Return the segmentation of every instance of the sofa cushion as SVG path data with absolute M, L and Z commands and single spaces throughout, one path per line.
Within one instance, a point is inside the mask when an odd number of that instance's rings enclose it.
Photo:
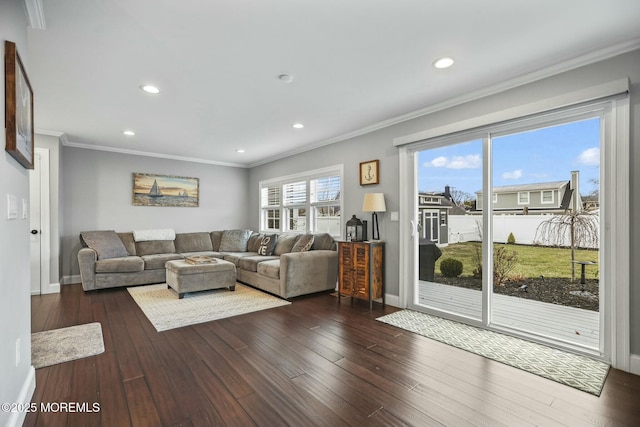
M 257 268 L 258 273 L 271 278 L 276 279 L 280 279 L 280 259 L 275 259 L 277 260 L 265 261 L 258 263 Z
M 259 247 L 257 251 L 259 255 L 268 256 L 273 255 L 275 247 L 277 243 L 277 234 L 265 234 L 262 239 Z
M 136 254 L 139 256 L 158 254 L 176 253 L 174 241 L 162 240 L 156 241 L 136 242 Z
M 120 238 L 125 246 L 129 255 L 137 255 L 136 250 L 134 237 L 132 232 L 125 232 L 123 233 L 117 233 Z
M 219 251 L 219 249 L 223 232 L 224 231 L 212 231 L 210 234 L 212 243 L 213 251 Z
M 310 250 L 314 242 L 314 234 L 306 234 L 301 236 L 300 237 L 291 250 L 291 252 L 305 252 Z
M 247 244 L 247 251 L 252 252 L 257 252 L 261 242 L 262 238 L 264 235 L 261 233 L 254 232 L 250 237 Z
M 278 260 L 280 258 L 277 256 L 266 256 L 258 255 L 256 256 L 251 256 L 243 257 L 238 260 L 238 267 L 243 270 L 257 272 L 257 267 L 259 263 L 266 261 L 274 260 Z
M 138 272 L 144 270 L 144 263 L 143 259 L 137 256 L 126 256 L 126 257 L 98 260 L 95 265 L 95 273 L 113 273 Z
M 223 259 L 232 263 L 239 267 L 239 263 L 242 258 L 250 256 L 255 256 L 259 254 L 255 252 L 235 252 L 233 253 L 225 253 Z
M 213 251 L 213 247 L 211 239 L 210 233 L 206 232 L 196 232 L 192 233 L 180 233 L 176 235 L 175 244 L 176 252 L 181 253 L 207 251 Z
M 281 255 L 285 253 L 290 253 L 297 240 L 299 239 L 300 235 L 296 234 L 280 234 L 277 239 L 277 242 L 273 252 L 274 255 Z
M 155 254 L 140 256 L 144 261 L 144 269 L 149 270 L 160 269 L 165 268 L 165 263 L 170 260 L 183 259 L 182 255 L 174 253 L 165 253 L 163 254 Z
M 319 233 L 314 235 L 314 241 L 312 245 L 312 250 L 334 250 L 335 242 L 333 238 L 330 234 L 326 233 Z
M 116 258 L 120 258 L 128 256 L 129 254 L 121 239 L 114 230 L 98 230 L 96 231 L 85 231 L 80 233 L 80 239 L 82 243 L 96 252 L 98 260 Z
M 249 230 L 224 230 L 222 234 L 219 250 L 221 252 L 243 252 L 247 251 L 247 244 L 250 236 L 253 233 Z

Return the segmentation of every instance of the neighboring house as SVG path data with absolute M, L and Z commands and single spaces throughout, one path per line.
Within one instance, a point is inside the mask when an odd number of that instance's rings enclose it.
M 579 171 L 571 171 L 571 180 L 494 187 L 492 196 L 493 210 L 495 214 L 556 214 L 563 213 L 568 209 L 583 210 L 583 202 L 578 189 Z M 477 211 L 483 211 L 482 191 L 477 191 Z
M 418 192 L 418 201 L 419 221 L 422 227 L 420 238 L 428 239 L 439 244 L 448 244 L 448 234 L 449 215 L 465 215 L 465 210 L 454 203 L 450 193 L 450 187 L 446 186 L 444 192 Z
M 599 209 L 600 205 L 599 204 L 599 196 L 590 195 L 589 196 L 585 196 L 582 198 L 583 204 L 583 209 L 589 211 L 593 211 Z

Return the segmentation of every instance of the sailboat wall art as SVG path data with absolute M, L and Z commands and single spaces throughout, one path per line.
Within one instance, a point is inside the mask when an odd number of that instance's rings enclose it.
M 184 207 L 199 207 L 199 178 L 184 177 L 167 175 L 161 175 L 141 173 L 133 173 L 133 206 L 161 206 Z

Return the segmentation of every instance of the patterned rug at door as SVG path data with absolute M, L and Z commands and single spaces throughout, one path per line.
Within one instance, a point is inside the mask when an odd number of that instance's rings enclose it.
M 58 329 L 32 333 L 31 336 L 31 344 L 32 364 L 36 369 L 91 356 L 103 353 L 105 351 L 101 325 L 99 322 L 79 325 Z
M 290 302 L 237 283 L 233 292 L 226 289 L 186 293 L 183 299 L 178 299 L 177 293 L 165 284 L 131 287 L 127 290 L 158 332 L 181 327 L 248 313 L 290 304 Z
M 608 364 L 589 358 L 513 337 L 410 310 L 403 310 L 375 319 L 377 320 L 488 358 L 595 395 L 600 396 L 609 368 Z

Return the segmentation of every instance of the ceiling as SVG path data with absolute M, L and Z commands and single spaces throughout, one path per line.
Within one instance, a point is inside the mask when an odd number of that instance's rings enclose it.
M 497 0 L 238 0 L 41 0 L 46 29 L 28 29 L 28 72 L 34 92 L 36 130 L 46 134 L 64 134 L 68 145 L 248 167 L 347 138 L 452 102 L 541 76 L 640 47 L 640 0 L 541 0 L 519 1 Z M 456 63 L 448 69 L 435 69 L 432 62 L 443 56 L 451 56 Z M 156 85 L 162 92 L 151 96 L 139 88 L 146 83 Z M 288 84 L 277 77 L 285 73 L 294 79 Z M 304 123 L 304 129 L 292 128 L 293 123 Z M 136 136 L 121 134 L 129 128 Z

